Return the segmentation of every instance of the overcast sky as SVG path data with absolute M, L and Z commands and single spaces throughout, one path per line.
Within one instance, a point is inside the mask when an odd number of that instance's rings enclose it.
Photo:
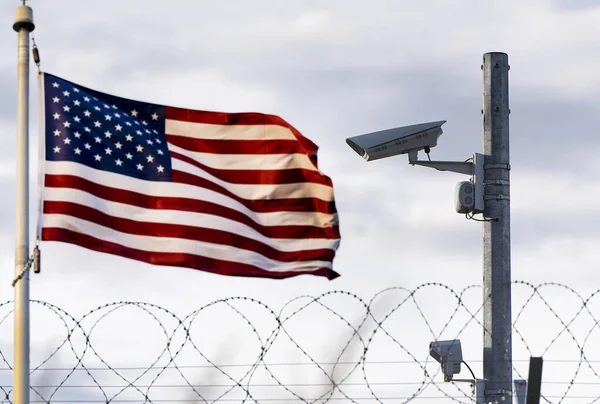
M 448 121 L 432 155 L 433 159 L 463 160 L 482 149 L 482 54 L 493 50 L 509 54 L 510 90 L 512 269 L 513 280 L 566 283 L 586 297 L 600 286 L 600 180 L 600 131 L 600 4 L 593 0 L 531 0 L 525 1 L 423 0 L 418 2 L 338 0 L 267 1 L 135 0 L 56 0 L 49 2 L 31 0 L 36 26 L 34 34 L 41 53 L 43 70 L 85 86 L 122 97 L 187 108 L 232 112 L 255 111 L 280 115 L 319 146 L 320 169 L 333 180 L 343 239 L 333 267 L 343 276 L 331 282 L 319 277 L 304 276 L 281 281 L 232 278 L 179 268 L 155 267 L 58 243 L 43 243 L 43 273 L 31 277 L 32 298 L 54 303 L 77 316 L 103 303 L 119 300 L 140 300 L 162 305 L 182 316 L 217 298 L 245 295 L 266 302 L 277 312 L 285 302 L 298 295 L 316 295 L 331 290 L 347 290 L 367 300 L 379 290 L 397 285 L 412 289 L 425 282 L 441 282 L 457 290 L 482 282 L 482 227 L 453 210 L 454 185 L 467 177 L 409 166 L 405 156 L 366 163 L 345 144 L 346 137 L 377 130 L 435 120 Z M 0 300 L 12 299 L 16 126 L 16 35 L 11 28 L 16 1 L 0 4 L 1 23 L 5 27 L 0 42 L 0 185 L 3 190 L 0 206 Z M 32 65 L 31 170 L 31 229 L 36 222 L 37 124 L 37 89 Z M 430 335 L 416 337 L 419 359 L 425 359 Z M 471 358 L 481 359 L 478 338 L 464 349 Z M 422 303 L 435 318 L 436 298 L 433 292 Z M 422 322 L 416 311 L 396 321 Z M 2 324 L 2 341 L 10 341 L 10 324 Z M 311 328 L 309 316 L 300 323 Z M 481 292 L 473 293 L 474 308 Z M 550 293 L 559 303 L 562 295 Z M 436 329 L 443 329 L 442 315 Z

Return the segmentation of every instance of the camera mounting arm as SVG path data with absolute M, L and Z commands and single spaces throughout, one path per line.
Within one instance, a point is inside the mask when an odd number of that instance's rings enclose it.
M 483 212 L 484 208 L 484 166 L 485 156 L 476 152 L 469 161 L 426 161 L 418 159 L 418 149 L 408 151 L 409 164 L 414 165 L 418 165 L 433 168 L 439 171 L 450 171 L 471 176 L 471 181 L 475 188 L 474 212 Z

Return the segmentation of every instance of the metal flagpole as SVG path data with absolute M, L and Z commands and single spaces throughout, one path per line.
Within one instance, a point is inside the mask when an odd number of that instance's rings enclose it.
M 15 276 L 17 281 L 15 285 L 14 336 L 13 404 L 29 404 L 29 392 L 30 386 L 29 369 L 30 365 L 29 292 L 29 273 L 24 269 L 28 266 L 29 244 L 29 222 L 28 213 L 29 195 L 28 191 L 29 183 L 28 157 L 29 149 L 28 141 L 29 101 L 29 42 L 30 32 L 34 30 L 33 15 L 32 9 L 24 4 L 16 9 L 13 29 L 18 32 L 18 93 L 17 126 L 17 169 L 15 261 Z
M 483 223 L 484 271 L 483 275 L 484 295 L 483 317 L 484 323 L 484 342 L 483 365 L 485 384 L 485 403 L 497 403 L 509 400 L 512 392 L 512 343 L 511 302 L 511 261 L 510 238 L 510 195 L 509 112 L 508 57 L 505 53 L 485 53 L 483 62 L 484 80 L 483 109 L 483 133 L 485 161 L 484 167 L 485 201 L 484 217 L 492 219 Z

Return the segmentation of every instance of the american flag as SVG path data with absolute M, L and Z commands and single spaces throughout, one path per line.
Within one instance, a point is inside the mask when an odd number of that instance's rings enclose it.
M 186 267 L 225 275 L 282 278 L 303 274 L 314 274 L 333 279 L 339 275 L 331 269 L 340 236 L 331 180 L 319 171 L 317 165 L 317 146 L 278 116 L 255 113 L 223 113 L 191 110 L 139 102 L 98 92 L 45 73 L 41 77 L 44 106 L 43 124 L 45 137 L 40 231 L 42 240 L 64 242 L 157 265 Z

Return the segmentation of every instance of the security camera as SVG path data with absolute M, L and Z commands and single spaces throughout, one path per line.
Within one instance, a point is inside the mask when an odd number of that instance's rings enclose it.
M 346 139 L 348 145 L 367 161 L 375 160 L 395 155 L 405 154 L 411 152 L 415 153 L 426 148 L 436 147 L 439 136 L 443 133 L 441 127 L 446 121 L 431 122 L 401 127 L 360 135 Z
M 429 344 L 429 352 L 432 357 L 441 364 L 441 368 L 444 375 L 444 381 L 447 382 L 451 381 L 454 375 L 460 373 L 461 368 L 461 364 L 463 360 L 460 340 L 448 340 L 446 341 L 434 341 Z

